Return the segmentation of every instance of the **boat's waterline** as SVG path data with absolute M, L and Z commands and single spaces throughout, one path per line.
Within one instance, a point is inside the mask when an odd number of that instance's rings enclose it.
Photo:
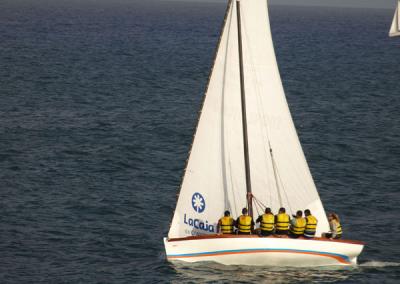
M 277 238 L 271 237 L 265 238 L 254 236 L 229 236 L 228 238 L 224 236 L 212 236 L 208 237 L 193 237 L 178 239 L 170 239 L 164 238 L 167 260 L 172 261 L 178 260 L 189 262 L 212 261 L 227 265 L 248 265 L 271 266 L 318 266 L 341 265 L 356 265 L 358 256 L 361 252 L 364 246 L 362 242 L 344 241 L 330 241 L 319 239 L 310 240 L 304 239 Z

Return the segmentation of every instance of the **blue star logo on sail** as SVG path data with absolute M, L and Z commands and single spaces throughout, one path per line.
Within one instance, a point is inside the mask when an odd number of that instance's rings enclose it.
M 192 206 L 194 210 L 198 213 L 202 213 L 205 209 L 205 200 L 201 194 L 197 192 L 193 194 L 192 199 Z

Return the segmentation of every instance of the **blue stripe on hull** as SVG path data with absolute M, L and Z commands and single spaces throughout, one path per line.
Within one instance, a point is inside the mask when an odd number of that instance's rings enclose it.
M 348 256 L 340 254 L 325 252 L 306 250 L 289 249 L 283 248 L 278 248 L 274 249 L 268 248 L 259 248 L 257 249 L 248 249 L 228 250 L 214 251 L 194 253 L 182 254 L 170 254 L 166 256 L 169 258 L 185 258 L 192 257 L 213 256 L 235 254 L 257 253 L 264 252 L 289 253 L 307 254 L 312 255 L 316 255 L 334 258 L 340 262 L 349 264 L 351 262 Z

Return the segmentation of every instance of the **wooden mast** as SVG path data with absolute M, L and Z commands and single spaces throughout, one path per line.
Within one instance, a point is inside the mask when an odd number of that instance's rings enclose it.
M 245 88 L 244 82 L 243 63 L 242 41 L 241 26 L 240 3 L 240 0 L 236 0 L 237 15 L 238 37 L 238 43 L 240 75 L 241 99 L 242 121 L 243 131 L 243 135 L 244 155 L 245 167 L 247 198 L 248 213 L 253 219 L 252 197 L 250 168 L 249 157 L 248 143 L 247 122 L 246 111 Z

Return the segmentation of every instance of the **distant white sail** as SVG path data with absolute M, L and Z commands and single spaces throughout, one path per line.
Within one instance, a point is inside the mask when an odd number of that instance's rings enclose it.
M 400 0 L 399 0 L 397 4 L 397 5 L 392 23 L 389 33 L 389 36 L 393 37 L 394 36 L 400 36 Z
M 298 210 L 310 209 L 319 221 L 317 235 L 324 231 L 330 231 L 323 207 L 311 175 L 298 138 L 290 113 L 284 93 L 276 60 L 270 31 L 267 0 L 241 0 L 241 24 L 246 102 L 249 151 L 252 191 L 254 196 L 264 204 L 271 207 L 275 214 L 282 205 L 290 214 Z M 243 135 L 241 111 L 241 102 L 236 1 L 231 1 L 228 7 L 224 26 L 191 150 L 183 180 L 177 204 L 168 237 L 174 238 L 192 235 L 216 233 L 216 222 L 227 208 L 233 217 L 239 216 L 242 208 L 246 206 L 246 184 L 243 151 Z M 275 159 L 271 158 L 270 146 Z

